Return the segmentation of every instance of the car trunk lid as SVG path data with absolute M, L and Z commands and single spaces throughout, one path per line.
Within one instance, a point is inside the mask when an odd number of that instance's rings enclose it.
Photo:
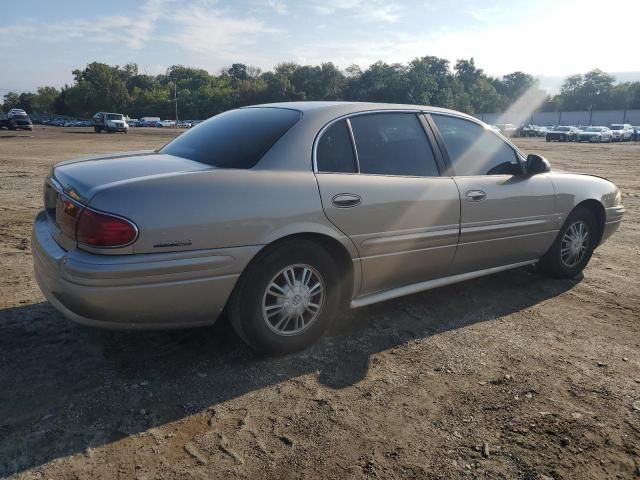
M 175 156 L 144 151 L 75 160 L 61 163 L 54 167 L 44 186 L 44 204 L 53 236 L 60 245 L 67 250 L 76 244 L 74 227 L 83 208 L 89 205 L 93 196 L 100 190 L 125 182 L 133 182 L 160 176 L 171 175 L 213 168 L 201 163 Z M 119 212 L 109 212 L 115 214 Z

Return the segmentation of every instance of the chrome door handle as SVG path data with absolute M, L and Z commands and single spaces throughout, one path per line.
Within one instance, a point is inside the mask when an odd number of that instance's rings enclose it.
M 486 198 L 486 194 L 484 191 L 480 190 L 471 190 L 466 192 L 465 197 L 467 201 L 476 202 L 484 200 Z
M 359 195 L 347 193 L 342 193 L 344 194 L 339 194 L 335 195 L 332 199 L 332 203 L 335 207 L 340 208 L 347 208 L 354 207 L 360 204 L 362 200 Z

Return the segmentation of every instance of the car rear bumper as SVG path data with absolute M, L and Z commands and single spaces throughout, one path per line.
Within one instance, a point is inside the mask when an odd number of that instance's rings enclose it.
M 66 251 L 56 243 L 50 233 L 46 213 L 41 211 L 34 222 L 32 245 L 35 277 L 44 295 L 51 304 L 67 318 L 82 324 L 101 327 L 139 329 L 187 327 L 214 323 L 223 309 L 242 270 L 260 248 L 256 246 L 238 248 L 150 254 L 118 255 L 96 255 L 76 249 Z
M 624 215 L 625 210 L 623 206 L 617 206 L 613 207 L 610 207 L 605 210 L 605 222 L 601 243 L 608 239 L 620 226 Z

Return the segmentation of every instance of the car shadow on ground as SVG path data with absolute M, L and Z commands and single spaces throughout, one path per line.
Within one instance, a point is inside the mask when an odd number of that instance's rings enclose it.
M 371 355 L 419 339 L 482 322 L 493 321 L 511 313 L 525 309 L 570 290 L 579 280 L 551 280 L 538 274 L 534 268 L 523 268 L 382 303 L 343 314 L 320 342 L 304 352 L 277 358 L 268 358 L 256 354 L 243 344 L 223 321 L 211 328 L 155 332 L 107 331 L 84 328 L 65 321 L 47 302 L 0 310 L 0 475 L 21 472 L 57 458 L 67 457 L 185 417 L 242 395 L 306 374 L 316 374 L 321 384 L 336 389 L 352 386 L 366 377 Z

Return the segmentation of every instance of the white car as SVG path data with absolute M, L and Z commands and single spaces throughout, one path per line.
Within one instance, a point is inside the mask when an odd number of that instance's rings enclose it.
M 517 130 L 517 128 L 512 124 L 496 124 L 496 126 L 505 137 L 509 137 L 514 136 Z
M 586 141 L 587 142 L 593 142 L 598 143 L 605 142 L 610 143 L 613 139 L 613 134 L 612 130 L 607 127 L 599 126 L 591 126 L 587 127 L 582 127 L 578 136 L 577 141 L 580 142 Z
M 629 124 L 613 124 L 608 127 L 612 130 L 613 136 L 613 141 L 621 141 L 619 142 L 627 141 L 631 141 L 633 134 L 633 127 Z

